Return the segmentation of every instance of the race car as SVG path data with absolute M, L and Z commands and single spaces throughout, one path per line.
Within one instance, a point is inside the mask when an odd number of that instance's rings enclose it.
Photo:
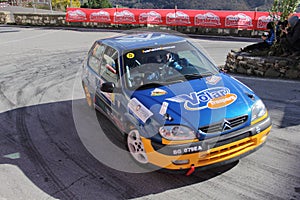
M 98 40 L 93 44 L 83 65 L 82 83 L 88 105 L 92 108 L 102 112 L 116 125 L 125 139 L 128 150 L 136 162 L 143 165 L 152 165 L 171 170 L 182 170 L 186 169 L 192 173 L 196 167 L 206 168 L 233 162 L 245 156 L 263 146 L 271 129 L 271 121 L 264 103 L 251 89 L 233 77 L 219 69 L 197 48 L 186 38 L 171 34 L 155 32 L 145 32 L 137 34 L 127 35 Z

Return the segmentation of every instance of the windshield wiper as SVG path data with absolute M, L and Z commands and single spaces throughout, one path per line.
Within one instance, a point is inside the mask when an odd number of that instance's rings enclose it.
M 202 78 L 204 77 L 200 74 L 187 74 L 183 76 L 187 79 L 193 79 Z
M 213 73 L 208 71 L 200 74 L 197 73 L 193 74 L 187 74 L 183 76 L 187 79 L 196 79 L 205 77 L 213 75 Z
M 140 86 L 135 90 L 138 90 L 149 89 L 150 88 L 159 87 L 163 85 L 162 83 L 153 82 L 151 83 L 147 83 Z

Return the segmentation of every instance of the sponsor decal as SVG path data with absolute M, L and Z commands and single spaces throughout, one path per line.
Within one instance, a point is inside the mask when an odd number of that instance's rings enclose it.
M 233 27 L 231 26 L 246 27 L 250 27 L 254 25 L 252 25 L 252 21 L 251 17 L 248 16 L 243 13 L 239 13 L 236 15 L 230 15 L 226 16 L 225 22 L 225 26 L 227 27 L 229 26 Z
M 169 103 L 165 102 L 164 101 L 159 112 L 159 114 L 164 115 L 165 115 L 168 107 Z
M 209 12 L 205 14 L 197 14 L 194 19 L 195 23 L 195 25 L 210 26 L 217 26 L 221 25 L 220 18 L 220 17 L 210 12 Z
M 115 12 L 114 15 L 114 22 L 118 22 L 122 23 L 123 22 L 127 22 L 131 23 L 136 21 L 135 19 L 135 15 L 131 12 L 127 10 L 126 10 L 119 12 Z
M 131 59 L 135 57 L 135 54 L 133 53 L 127 53 L 126 56 L 128 59 Z
M 154 11 L 151 11 L 147 13 L 141 13 L 139 16 L 139 22 L 141 23 L 145 23 L 158 24 L 162 22 L 161 15 L 158 13 Z
M 160 47 L 151 49 L 143 50 L 142 49 L 142 53 L 147 53 L 156 51 L 165 50 L 177 48 L 174 46 L 168 46 L 166 47 Z
M 130 100 L 128 104 L 129 111 L 136 117 L 144 123 L 154 114 L 148 109 L 139 101 L 135 98 L 134 98 Z
M 270 16 L 262 16 L 258 18 L 257 27 L 257 28 L 261 29 L 265 29 L 268 23 L 272 20 Z
M 133 35 L 123 36 L 115 39 L 118 40 L 119 40 L 123 42 L 127 42 L 130 43 L 142 41 L 151 40 L 157 39 L 165 37 L 165 35 L 163 34 L 158 34 L 151 33 L 147 34 L 141 34 Z M 175 49 L 175 46 L 174 47 Z
M 86 13 L 80 10 L 75 10 L 73 11 L 69 11 L 67 12 L 68 16 L 69 19 L 72 20 L 85 20 L 87 19 L 86 14 Z
M 170 98 L 166 99 L 166 100 L 175 102 L 180 103 L 184 103 L 184 107 L 186 110 L 195 111 L 205 109 L 207 108 L 212 109 L 216 109 L 220 108 L 225 107 L 233 103 L 237 99 L 237 95 L 232 93 L 231 94 L 229 89 L 225 87 L 213 87 L 215 88 L 211 88 L 197 92 L 193 92 L 189 94 L 183 94 Z
M 161 96 L 167 94 L 167 91 L 157 88 L 156 88 L 151 92 L 151 96 Z
M 210 77 L 208 77 L 206 78 L 206 82 L 207 84 L 216 85 L 221 79 L 221 77 L 219 76 L 214 75 Z
M 168 13 L 166 16 L 166 23 L 169 24 L 191 24 L 189 15 L 186 14 L 180 11 L 176 11 L 175 13 Z
M 90 15 L 90 21 L 105 22 L 109 22 L 111 21 L 110 16 L 110 14 L 108 12 L 101 10 L 98 12 L 92 12 Z

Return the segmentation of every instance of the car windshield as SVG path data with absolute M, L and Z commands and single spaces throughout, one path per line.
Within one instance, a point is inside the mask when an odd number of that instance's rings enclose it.
M 126 82 L 127 87 L 132 90 L 139 89 L 145 89 L 151 87 L 157 87 L 157 85 L 166 85 L 178 82 L 183 82 L 188 80 L 206 77 L 218 73 L 217 68 L 198 50 L 193 46 L 187 42 L 179 42 L 179 43 L 157 46 L 153 46 L 145 48 L 126 51 L 123 55 L 123 59 Z

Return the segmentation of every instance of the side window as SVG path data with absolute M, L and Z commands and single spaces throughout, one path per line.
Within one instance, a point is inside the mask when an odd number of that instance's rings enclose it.
M 100 74 L 103 79 L 108 82 L 112 82 L 117 83 L 118 81 L 118 51 L 108 46 L 107 46 L 104 52 L 102 61 L 101 63 L 101 67 Z
M 105 47 L 102 45 L 98 43 L 95 43 L 95 44 L 91 51 L 90 52 L 89 56 L 88 65 L 97 73 L 99 73 L 101 60 L 102 60 L 102 55 L 104 51 Z

